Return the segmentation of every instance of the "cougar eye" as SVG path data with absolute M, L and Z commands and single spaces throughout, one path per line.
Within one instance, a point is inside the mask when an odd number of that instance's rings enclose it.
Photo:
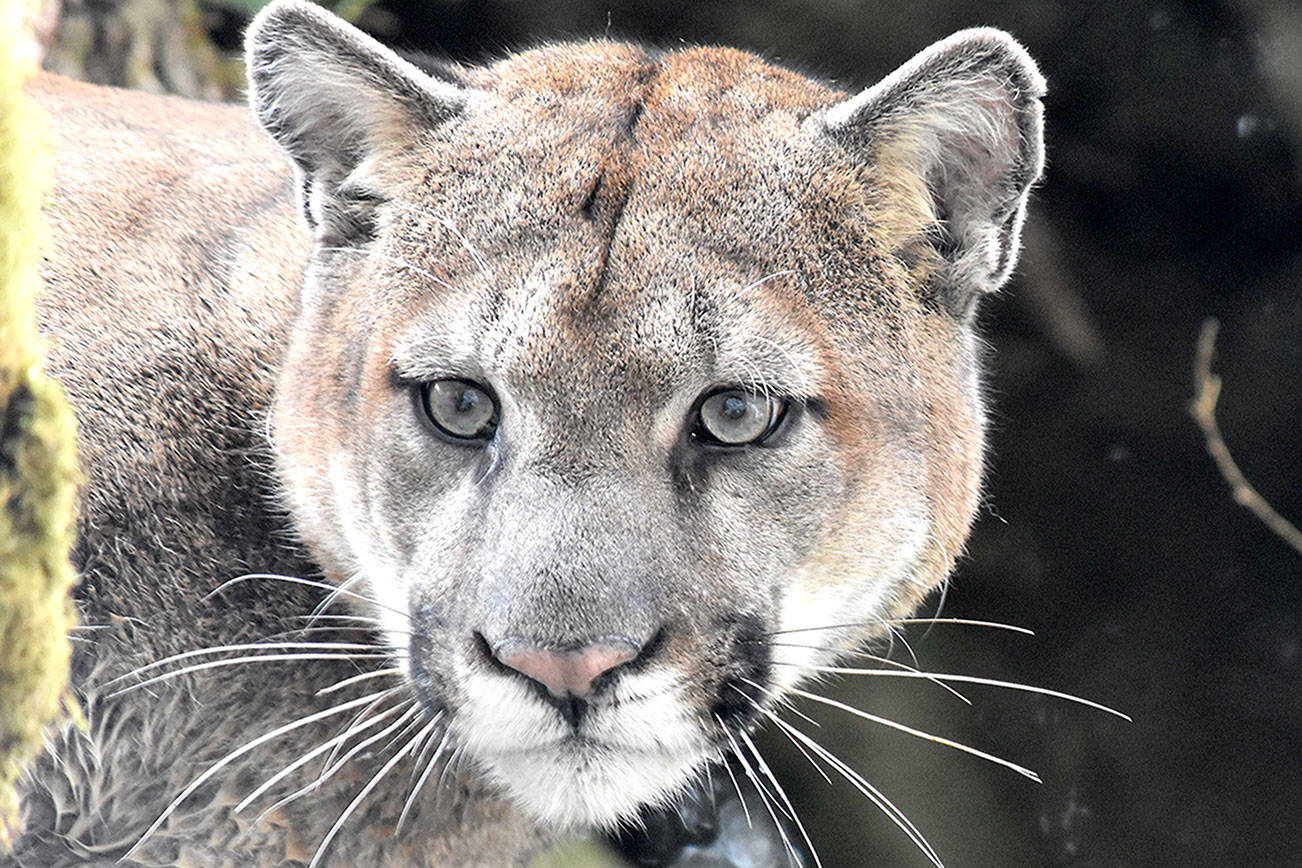
M 439 432 L 453 439 L 466 441 L 487 440 L 496 431 L 498 411 L 496 402 L 486 388 L 468 381 L 453 379 L 445 379 L 425 383 L 421 388 L 421 404 L 426 416 Z
M 785 407 L 784 403 L 778 399 L 739 388 L 719 390 L 709 395 L 702 401 L 698 410 L 697 434 L 715 443 L 727 446 L 737 446 L 759 441 L 773 431 L 781 420 Z

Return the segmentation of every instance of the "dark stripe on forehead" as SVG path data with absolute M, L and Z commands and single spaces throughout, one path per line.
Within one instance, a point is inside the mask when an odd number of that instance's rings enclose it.
M 628 95 L 630 102 L 623 106 L 623 116 L 618 125 L 618 133 L 586 196 L 582 212 L 590 219 L 599 219 L 603 213 L 609 215 L 603 238 L 598 275 L 589 295 L 589 303 L 600 297 L 608 281 L 610 253 L 625 209 L 634 189 L 635 183 L 634 151 L 637 145 L 636 132 L 644 113 L 646 96 L 658 71 L 658 61 L 649 57 L 647 62 L 635 70 Z

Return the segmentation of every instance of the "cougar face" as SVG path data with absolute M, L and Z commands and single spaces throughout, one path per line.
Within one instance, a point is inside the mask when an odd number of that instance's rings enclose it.
M 442 715 L 452 740 L 543 821 L 568 826 L 610 825 L 669 797 L 807 672 L 884 629 L 943 579 L 966 534 L 978 490 L 983 437 L 970 309 L 1012 269 L 1025 194 L 1039 172 L 1039 75 L 1018 46 L 995 31 L 970 31 L 932 48 L 882 84 L 853 98 L 730 49 L 659 52 L 605 41 L 540 48 L 480 69 L 418 69 L 307 3 L 277 2 L 261 15 L 249 37 L 254 110 L 296 163 L 306 218 L 318 238 L 272 420 L 285 494 L 304 538 L 328 575 L 365 601 L 430 716 Z

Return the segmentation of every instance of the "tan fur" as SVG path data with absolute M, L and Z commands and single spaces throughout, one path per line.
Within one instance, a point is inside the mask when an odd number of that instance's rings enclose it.
M 1012 268 L 1024 195 L 1039 170 L 1039 75 L 1007 36 L 979 30 L 934 49 L 880 88 L 854 98 L 730 48 L 691 48 L 665 53 L 608 41 L 544 46 L 481 68 L 447 67 L 431 77 L 307 3 L 279 0 L 260 15 L 249 39 L 254 110 L 281 149 L 241 110 L 105 90 L 46 77 L 31 86 L 55 119 L 58 183 L 47 206 L 54 232 L 42 324 L 81 418 L 87 474 L 81 545 L 87 623 L 113 626 L 83 650 L 80 672 L 101 773 L 124 795 L 109 811 L 72 785 L 79 811 L 99 811 L 98 826 L 30 829 L 15 864 L 73 864 L 91 852 L 122 853 L 182 787 L 227 751 L 274 727 L 363 691 L 321 698 L 314 692 L 357 671 L 345 663 L 202 674 L 114 701 L 106 680 L 168 654 L 277 634 L 317 603 L 303 586 L 248 581 L 212 599 L 208 592 L 245 571 L 324 577 L 368 598 L 350 609 L 376 618 L 403 675 L 387 682 L 470 759 L 450 772 L 451 799 L 424 792 L 400 837 L 391 834 L 407 792 L 404 772 L 386 779 L 324 856 L 330 864 L 503 864 L 522 859 L 554 830 L 605 828 L 673 798 L 727 751 L 726 735 L 753 726 L 772 696 L 738 687 L 757 677 L 779 692 L 912 608 L 944 579 L 962 547 L 979 495 L 984 427 L 970 308 Z M 391 751 L 364 758 L 251 832 L 232 807 L 252 786 L 344 725 L 339 717 L 215 777 L 218 794 L 190 800 L 130 858 L 211 864 L 301 864 Z M 586 741 L 566 735 L 554 710 L 490 658 L 499 640 L 567 650 L 604 637 L 641 647 L 646 656 L 586 702 Z M 710 390 L 734 387 L 785 396 L 791 418 L 769 441 L 731 450 L 701 445 L 691 414 Z M 446 443 L 423 425 L 412 390 L 446 377 L 480 382 L 497 396 L 501 426 L 490 445 Z M 61 778 L 53 759 L 35 781 L 28 816 L 58 824 Z M 808 655 L 769 646 L 769 631 L 862 622 L 861 628 L 819 632 Z M 131 754 L 115 722 L 130 719 L 147 746 Z M 163 786 L 123 808 L 152 779 Z

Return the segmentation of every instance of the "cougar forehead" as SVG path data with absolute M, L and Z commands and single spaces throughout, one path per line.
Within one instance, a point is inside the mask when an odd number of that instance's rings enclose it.
M 738 382 L 775 379 L 798 395 L 833 394 L 828 429 L 846 449 L 864 445 L 867 418 L 911 407 L 910 400 L 895 398 L 911 360 L 910 328 L 926 320 L 914 290 L 919 278 L 896 259 L 880 225 L 900 222 L 899 209 L 874 201 L 875 192 L 853 161 L 800 130 L 809 113 L 837 98 L 834 91 L 730 49 L 695 49 L 662 56 L 619 43 L 548 47 L 514 57 L 472 76 L 488 95 L 401 158 L 373 169 L 392 190 L 375 286 L 383 287 L 381 306 L 364 318 L 371 329 L 377 316 L 391 321 L 390 340 L 370 342 L 370 385 L 381 388 L 389 364 L 415 376 L 457 357 L 490 365 L 523 393 L 560 381 L 569 400 L 597 386 L 645 395 L 650 385 L 680 380 L 711 357 Z M 332 329 L 346 332 L 362 312 L 350 308 Z M 847 387 L 877 378 L 856 396 Z

